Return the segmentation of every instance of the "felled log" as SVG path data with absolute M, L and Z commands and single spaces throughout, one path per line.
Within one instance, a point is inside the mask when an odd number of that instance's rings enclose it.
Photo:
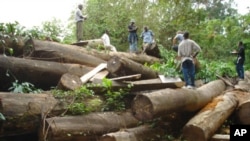
M 206 141 L 210 139 L 218 129 L 225 121 L 234 111 L 237 106 L 238 102 L 237 98 L 231 93 L 226 93 L 225 95 L 221 95 L 215 98 L 203 108 L 198 112 L 200 113 L 196 114 L 190 121 L 189 119 L 188 123 L 184 126 L 183 131 L 183 137 L 189 141 Z
M 82 83 L 79 76 L 74 75 L 69 73 L 65 73 L 65 75 L 64 73 L 60 79 L 59 83 L 57 85 L 57 89 L 66 90 L 74 90 L 80 87 L 81 87 Z
M 147 125 L 141 125 L 143 126 L 134 127 L 136 128 L 123 129 L 117 132 L 110 133 L 102 135 L 102 138 L 101 136 L 100 141 L 146 141 L 159 140 L 159 137 L 163 135 L 164 135 L 164 130 L 159 128 L 154 128 Z
M 218 134 L 214 134 L 216 135 L 213 135 L 210 141 L 230 141 L 230 135 Z
M 118 75 L 118 76 L 122 76 L 136 74 L 141 74 L 142 79 L 150 79 L 157 78 L 158 76 L 157 72 L 143 65 L 126 58 L 117 57 L 113 57 L 108 61 L 107 66 L 107 70 L 112 74 L 115 76 Z
M 132 105 L 131 105 L 134 116 L 138 119 L 143 121 L 152 119 L 158 117 L 163 116 L 168 113 L 172 112 L 183 111 L 195 111 L 201 109 L 215 97 L 221 94 L 225 89 L 225 83 L 221 80 L 216 80 L 204 85 L 200 87 L 195 90 L 181 88 L 183 89 L 169 89 L 169 88 L 156 91 L 149 93 L 144 93 L 140 95 L 137 95 L 132 102 Z
M 129 112 L 123 112 L 119 113 L 111 112 L 103 112 L 101 113 L 92 113 L 85 115 L 79 116 L 75 116 L 55 117 L 46 119 L 45 123 L 41 129 L 41 133 L 40 140 L 61 141 L 73 141 L 71 140 L 78 141 L 90 141 L 84 139 L 93 137 L 92 138 L 96 137 L 97 138 L 104 134 L 117 131 L 122 128 L 126 128 L 135 127 L 138 123 L 139 121 L 135 119 L 133 115 Z
M 51 114 L 57 114 L 63 111 L 65 108 L 59 106 L 58 102 L 53 96 L 45 94 L 22 94 L 4 93 L 0 93 L 0 100 L 1 98 L 0 104 L 1 110 L 0 112 L 4 115 L 6 119 L 3 123 L 1 127 L 0 133 L 0 137 L 16 135 L 19 135 L 31 133 L 36 133 L 38 130 L 41 122 L 41 118 L 47 114 L 48 116 Z
M 240 124 L 249 125 L 250 123 L 250 93 L 248 92 L 237 91 L 233 91 L 238 99 L 239 101 L 238 107 L 237 107 L 236 111 L 236 115 L 237 119 Z
M 68 63 L 75 63 L 84 65 L 91 66 L 93 67 L 98 65 L 101 63 L 105 63 L 106 61 L 97 57 L 81 52 L 79 47 L 77 46 L 72 45 L 62 44 L 55 42 L 45 41 L 37 40 L 33 40 L 33 44 L 35 49 L 32 54 L 33 59 L 39 59 L 46 58 L 44 59 L 53 58 L 59 58 L 61 62 Z
M 93 68 L 77 64 L 65 64 L 54 62 L 45 61 L 33 60 L 21 58 L 11 57 L 0 55 L 0 67 L 1 85 L 1 89 L 8 89 L 11 85 L 11 81 L 15 76 L 15 79 L 19 80 L 19 82 L 28 82 L 33 84 L 38 88 L 46 89 L 50 89 L 52 86 L 56 86 L 58 83 L 62 75 L 66 73 L 70 73 L 75 75 L 80 76 L 90 71 Z M 6 74 L 10 74 L 10 77 L 7 77 Z
M 179 88 L 183 86 L 184 84 L 184 82 L 180 82 L 162 83 L 162 81 L 158 78 L 153 79 L 142 80 L 132 81 L 121 82 L 117 81 L 112 81 L 112 90 L 117 90 L 121 89 L 128 88 L 128 85 L 131 85 L 130 91 L 133 92 L 141 91 L 152 90 L 156 90 L 168 88 Z M 93 90 L 97 93 L 98 93 L 104 90 L 106 88 L 102 88 L 100 85 L 102 84 L 102 80 L 96 80 L 91 83 L 97 84 L 97 87 L 93 86 L 92 86 L 89 88 Z

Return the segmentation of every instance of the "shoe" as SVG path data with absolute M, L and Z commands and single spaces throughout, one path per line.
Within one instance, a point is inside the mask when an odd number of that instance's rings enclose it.
M 188 85 L 187 88 L 190 89 L 195 89 L 195 87 L 190 85 Z
M 183 86 L 182 88 L 187 88 L 187 86 Z

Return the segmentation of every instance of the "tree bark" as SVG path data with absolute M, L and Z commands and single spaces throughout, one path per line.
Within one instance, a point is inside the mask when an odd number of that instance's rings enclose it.
M 210 139 L 218 129 L 224 122 L 233 112 L 237 106 L 238 102 L 237 98 L 233 94 L 229 93 L 224 94 L 226 95 L 221 95 L 213 99 L 213 101 L 209 103 L 195 116 L 184 126 L 183 131 L 183 137 L 189 141 L 206 141 Z
M 250 123 L 250 94 L 249 92 L 237 91 L 233 91 L 233 94 L 234 92 L 237 98 L 238 98 L 239 102 L 236 112 L 236 116 L 239 123 L 245 125 L 249 125 Z
M 1 85 L 1 89 L 7 89 L 11 86 L 10 82 L 16 81 L 11 78 L 13 77 L 20 82 L 28 82 L 33 84 L 38 88 L 46 89 L 50 89 L 52 86 L 56 86 L 58 83 L 62 75 L 66 73 L 70 73 L 75 75 L 80 76 L 90 71 L 92 68 L 81 65 L 75 64 L 65 64 L 54 62 L 43 61 L 26 59 L 13 57 L 9 57 L 0 55 L 0 67 Z M 6 73 L 8 73 L 11 77 L 6 77 Z
M 158 76 L 157 72 L 156 72 L 149 68 L 131 60 L 126 58 L 117 57 L 113 57 L 108 61 L 107 68 L 108 71 L 115 76 L 123 76 L 136 74 L 140 74 L 142 75 L 141 78 L 144 79 L 150 79 L 157 78 Z
M 125 129 L 124 129 L 117 132 L 105 134 L 100 138 L 100 141 L 150 141 L 159 139 L 159 135 L 160 136 L 164 135 L 164 130 L 159 128 L 154 128 L 147 125 L 143 125 L 141 126 L 133 128 Z
M 156 91 L 149 93 L 144 93 L 140 95 L 137 95 L 132 102 L 132 109 L 134 116 L 138 119 L 143 121 L 148 120 L 165 115 L 166 114 L 172 112 L 183 111 L 181 110 L 188 111 L 195 111 L 200 109 L 206 105 L 208 103 L 215 97 L 219 95 L 224 91 L 226 87 L 224 82 L 221 80 L 216 80 L 204 85 L 199 88 L 195 90 L 189 89 L 164 89 L 157 91 Z
M 40 123 L 41 123 L 41 118 L 47 114 L 50 116 L 48 113 L 52 114 L 57 114 L 63 111 L 65 108 L 59 106 L 58 102 L 53 96 L 45 94 L 22 94 L 4 93 L 0 93 L 1 103 L 0 102 L 1 110 L 0 112 L 4 115 L 6 119 L 1 126 L 0 135 L 0 137 L 15 135 L 18 135 L 30 133 L 35 133 L 38 131 Z
M 35 57 L 40 59 L 45 58 L 45 59 L 50 58 L 59 58 L 61 62 L 68 63 L 75 63 L 84 65 L 91 66 L 93 67 L 98 65 L 101 63 L 105 63 L 106 61 L 97 57 L 84 53 L 81 51 L 80 47 L 73 45 L 59 44 L 61 43 L 47 41 L 33 40 L 33 44 L 35 49 L 32 55 L 32 57 Z
M 128 128 L 137 126 L 137 125 L 139 121 L 135 119 L 131 113 L 129 112 L 116 113 L 114 112 L 104 112 L 100 113 L 92 113 L 85 115 L 79 116 L 75 116 L 55 117 L 46 119 L 46 124 L 42 128 L 41 133 L 40 140 L 61 141 L 70 141 L 74 140 L 83 141 L 87 137 L 91 138 L 91 136 L 93 137 L 100 136 L 103 134 L 117 131 L 122 128 Z M 47 136 L 46 134 L 46 130 L 48 129 Z

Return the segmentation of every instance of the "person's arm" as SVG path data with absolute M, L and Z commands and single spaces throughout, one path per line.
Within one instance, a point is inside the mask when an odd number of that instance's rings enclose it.
M 200 46 L 195 42 L 193 41 L 192 45 L 193 47 L 193 53 L 192 57 L 194 58 L 198 55 L 201 50 Z

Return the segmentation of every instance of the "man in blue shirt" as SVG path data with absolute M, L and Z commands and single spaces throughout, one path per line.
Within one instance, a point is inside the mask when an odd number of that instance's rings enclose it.
M 142 32 L 140 37 L 143 39 L 143 49 L 142 53 L 143 53 L 148 49 L 150 48 L 154 41 L 153 36 L 154 38 L 154 34 L 151 30 L 150 31 L 146 25 L 144 28 L 144 31 Z

